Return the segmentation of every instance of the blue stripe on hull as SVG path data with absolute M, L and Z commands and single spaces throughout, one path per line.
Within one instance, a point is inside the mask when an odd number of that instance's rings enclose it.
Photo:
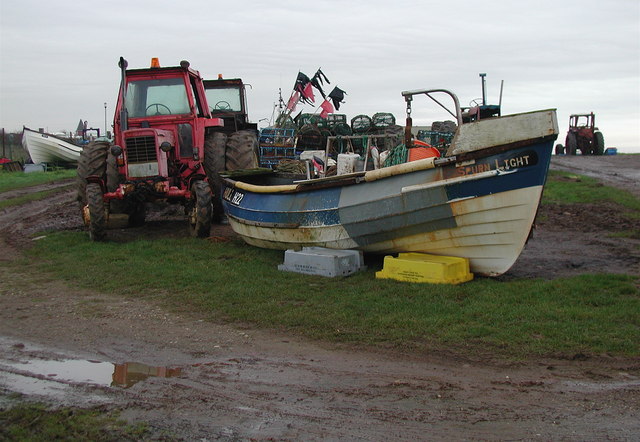
M 293 194 L 283 194 L 279 193 L 269 194 L 263 194 L 244 192 L 244 196 L 240 206 L 236 206 L 223 201 L 229 214 L 238 218 L 257 223 L 292 224 L 303 226 L 334 225 L 339 223 L 338 207 L 341 189 L 337 187 L 306 192 L 300 192 Z

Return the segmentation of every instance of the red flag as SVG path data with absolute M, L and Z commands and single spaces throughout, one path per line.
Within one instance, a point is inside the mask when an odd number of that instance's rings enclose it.
M 327 115 L 335 112 L 333 105 L 327 100 L 325 100 L 320 106 L 322 110 L 320 114 L 321 119 L 322 118 L 327 118 Z
M 313 88 L 311 83 L 307 83 L 303 90 L 302 95 L 304 98 L 312 102 L 314 104 L 315 100 L 313 92 Z
M 296 106 L 300 98 L 300 93 L 296 91 L 291 95 L 287 105 L 287 109 L 292 112 L 295 111 Z

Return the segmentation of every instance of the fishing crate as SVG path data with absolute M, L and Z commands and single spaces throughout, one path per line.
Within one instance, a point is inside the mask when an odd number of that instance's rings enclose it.
M 331 249 L 319 247 L 304 247 L 299 251 L 289 250 L 285 251 L 284 263 L 278 266 L 278 270 L 313 275 L 317 275 L 329 277 L 346 276 L 365 269 L 363 255 L 362 251 L 351 250 Z
M 400 281 L 423 283 L 433 283 L 456 284 L 464 283 L 473 279 L 473 275 L 469 270 L 469 260 L 466 258 L 434 255 L 419 253 L 400 253 L 397 258 L 390 256 L 385 256 L 382 270 L 376 273 L 376 278 L 381 279 L 394 279 Z

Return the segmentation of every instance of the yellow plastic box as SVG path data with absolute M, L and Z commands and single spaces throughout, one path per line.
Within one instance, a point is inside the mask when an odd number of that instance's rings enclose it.
M 409 282 L 428 283 L 457 284 L 463 283 L 473 279 L 473 275 L 469 270 L 469 260 L 466 258 L 434 255 L 418 253 L 400 253 L 397 258 L 390 256 L 385 256 L 382 270 L 376 273 L 376 278 L 387 279 L 392 279 Z

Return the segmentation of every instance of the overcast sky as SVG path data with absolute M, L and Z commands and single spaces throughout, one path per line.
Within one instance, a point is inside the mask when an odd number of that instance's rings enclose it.
M 402 90 L 445 88 L 457 93 L 463 106 L 482 95 L 479 73 L 487 73 L 487 93 L 490 104 L 497 104 L 503 79 L 503 114 L 557 107 L 560 131 L 559 142 L 564 143 L 570 113 L 594 113 L 606 145 L 627 152 L 640 152 L 640 0 L 455 1 L 356 0 L 346 1 L 183 1 L 141 0 L 79 1 L 0 0 L 0 126 L 8 131 L 21 130 L 23 126 L 51 131 L 74 130 L 81 118 L 92 127 L 105 128 L 105 102 L 110 127 L 119 83 L 118 57 L 125 56 L 131 68 L 148 67 L 151 57 L 158 57 L 162 66 L 176 66 L 184 58 L 206 78 L 239 77 L 252 86 L 248 91 L 249 115 L 253 122 L 271 118 L 280 87 L 285 100 L 289 98 L 298 70 L 312 76 L 320 67 L 331 82 L 327 89 L 337 86 L 348 93 L 340 110 L 350 119 L 356 115 L 390 111 L 402 125 L 406 116 Z M 448 119 L 423 98 L 413 101 L 414 124 L 430 124 L 432 120 Z

